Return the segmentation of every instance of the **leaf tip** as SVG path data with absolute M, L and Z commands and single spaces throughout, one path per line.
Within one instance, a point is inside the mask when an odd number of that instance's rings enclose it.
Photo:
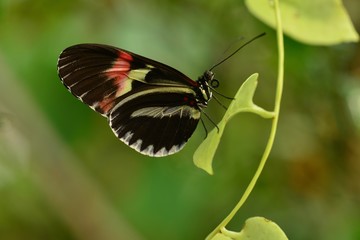
M 212 161 L 205 161 L 198 156 L 197 151 L 196 151 L 193 157 L 193 161 L 195 165 L 195 166 L 203 170 L 209 174 L 209 175 L 213 175 Z

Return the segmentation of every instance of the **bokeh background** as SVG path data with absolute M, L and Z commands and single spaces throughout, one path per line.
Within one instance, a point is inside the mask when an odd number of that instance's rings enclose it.
M 274 31 L 249 14 L 242 1 L 228 0 L 224 1 L 116 0 L 87 1 L 83 0 L 50 1 L 46 0 L 0 0 L 0 239 L 8 240 L 63 239 L 202 239 L 213 230 L 235 205 L 253 175 L 263 151 L 270 130 L 270 121 L 251 114 L 242 114 L 233 119 L 228 125 L 214 161 L 215 176 L 210 176 L 192 164 L 192 155 L 206 134 L 200 125 L 184 149 L 178 154 L 161 159 L 142 156 L 126 146 L 115 137 L 104 119 L 72 96 L 61 84 L 56 73 L 57 57 L 63 49 L 73 44 L 87 42 L 105 43 L 120 47 L 171 65 L 195 79 L 224 55 L 224 50 L 239 37 L 249 38 L 266 31 L 266 36 L 249 45 L 228 61 L 214 70 L 221 85 L 219 89 L 223 94 L 232 96 L 247 77 L 254 72 L 260 73 L 259 84 L 255 97 L 257 104 L 269 110 L 273 108 L 277 62 L 276 40 Z M 277 139 L 268 163 L 254 191 L 228 228 L 239 231 L 247 217 L 263 216 L 278 223 L 290 239 L 360 239 L 360 45 L 355 43 L 324 47 L 305 45 L 285 37 L 286 62 L 284 93 Z M 359 33 L 360 27 L 360 1 L 345 0 L 345 5 Z M 224 111 L 214 100 L 206 112 L 218 122 Z

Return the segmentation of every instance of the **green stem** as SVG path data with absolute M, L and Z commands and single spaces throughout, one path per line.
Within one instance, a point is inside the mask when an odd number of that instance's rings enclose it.
M 272 122 L 272 126 L 267 144 L 260 162 L 258 167 L 253 177 L 244 193 L 239 201 L 234 208 L 226 218 L 207 236 L 206 240 L 210 240 L 228 224 L 232 219 L 244 203 L 250 194 L 254 187 L 265 165 L 272 148 L 274 141 L 278 124 L 282 93 L 283 92 L 284 70 L 284 53 L 283 34 L 282 29 L 281 18 L 278 0 L 274 0 L 270 2 L 274 5 L 277 28 L 278 59 L 278 72 L 276 92 L 275 100 L 274 113 L 275 113 Z

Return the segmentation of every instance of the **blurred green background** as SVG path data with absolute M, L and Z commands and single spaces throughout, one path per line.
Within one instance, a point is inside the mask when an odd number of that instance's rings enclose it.
M 161 159 L 142 156 L 126 146 L 115 137 L 104 119 L 72 96 L 62 85 L 57 76 L 56 69 L 57 57 L 64 48 L 77 43 L 91 42 L 111 44 L 163 62 L 176 68 L 195 79 L 220 58 L 229 44 L 240 37 L 250 38 L 265 31 L 267 35 L 248 46 L 215 70 L 221 93 L 232 96 L 244 80 L 255 71 L 260 74 L 255 102 L 266 109 L 272 110 L 274 98 L 277 63 L 276 39 L 273 31 L 249 14 L 242 1 L 228 0 L 224 1 L 116 0 L 90 1 L 0 0 L 0 239 L 8 240 L 27 239 L 204 239 L 230 211 L 241 196 L 256 169 L 269 133 L 270 121 L 251 114 L 241 114 L 228 125 L 214 161 L 215 176 L 210 176 L 192 164 L 192 155 L 206 134 L 200 125 L 184 149 L 180 153 Z M 277 138 L 268 163 L 255 189 L 228 229 L 240 230 L 245 219 L 252 216 L 263 216 L 278 223 L 290 239 L 360 239 L 360 45 L 352 43 L 326 47 L 307 46 L 285 37 L 286 62 L 284 95 Z M 346 0 L 345 5 L 359 33 L 360 27 L 360 1 Z M 218 122 L 224 111 L 214 100 L 206 112 Z

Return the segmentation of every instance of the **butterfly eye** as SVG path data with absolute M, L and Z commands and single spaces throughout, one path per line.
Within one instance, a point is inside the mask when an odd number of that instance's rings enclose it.
M 210 83 L 210 84 L 212 88 L 216 88 L 219 87 L 219 81 L 215 79 L 212 79 Z

